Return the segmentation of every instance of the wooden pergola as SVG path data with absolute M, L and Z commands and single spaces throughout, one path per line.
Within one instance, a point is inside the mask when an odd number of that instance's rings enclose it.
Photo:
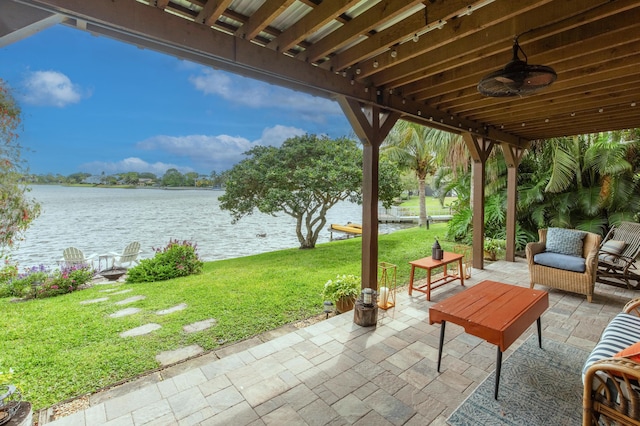
M 364 145 L 362 269 L 363 286 L 375 288 L 378 258 L 377 178 L 379 146 L 399 118 L 463 135 L 473 160 L 473 267 L 483 268 L 485 162 L 495 145 L 500 144 L 508 165 L 507 260 L 514 260 L 518 164 L 531 141 L 572 135 L 640 127 L 640 3 L 636 0 L 313 0 L 0 0 L 0 47 L 59 23 L 274 84 L 337 100 Z M 484 97 L 475 88 L 481 78 L 511 61 L 513 40 L 516 36 L 530 64 L 548 65 L 558 73 L 555 84 L 526 97 Z

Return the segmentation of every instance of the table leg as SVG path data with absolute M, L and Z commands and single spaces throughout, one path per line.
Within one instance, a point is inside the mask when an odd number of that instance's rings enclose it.
M 415 267 L 413 264 L 411 267 L 410 277 L 409 288 L 409 294 L 410 296 L 412 295 L 414 276 Z
M 537 322 L 537 330 L 538 334 L 539 348 L 542 348 L 541 333 L 541 319 L 539 316 L 536 322 Z
M 497 400 L 498 398 L 498 392 L 500 379 L 501 367 L 502 356 L 502 352 L 499 346 L 497 346 L 497 352 L 496 373 L 495 384 L 494 399 Z
M 427 301 L 430 301 L 431 289 L 431 268 L 427 268 L 427 272 L 426 285 L 427 289 L 426 296 Z
M 442 321 L 441 326 L 438 357 L 437 368 L 437 372 L 440 372 L 441 358 L 443 345 L 444 343 L 444 338 L 446 321 Z
M 463 264 L 462 259 L 459 259 L 458 262 L 458 268 L 461 285 L 464 286 L 464 276 L 466 271 L 463 268 Z

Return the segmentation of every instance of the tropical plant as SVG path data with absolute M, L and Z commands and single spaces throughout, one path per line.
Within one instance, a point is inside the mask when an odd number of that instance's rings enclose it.
M 168 244 L 163 248 L 154 248 L 155 254 L 153 258 L 147 259 L 142 259 L 139 264 L 128 270 L 127 275 L 126 282 L 130 283 L 149 282 L 161 281 L 200 273 L 204 265 L 197 252 L 197 245 L 189 241 L 170 240 Z
M 7 258 L 8 252 L 22 236 L 32 222 L 40 214 L 40 205 L 27 197 L 28 188 L 21 183 L 21 179 L 26 171 L 25 163 L 21 158 L 21 145 L 17 142 L 18 138 L 17 131 L 21 122 L 21 112 L 5 83 L 0 78 L 0 258 Z
M 271 215 L 281 212 L 293 217 L 296 221 L 295 230 L 301 249 L 314 248 L 320 232 L 325 228 L 327 211 L 337 203 L 345 200 L 362 203 L 362 153 L 355 141 L 346 138 L 332 139 L 323 136 L 303 135 L 286 140 L 281 147 L 267 146 L 258 146 L 245 153 L 247 158 L 236 164 L 228 174 L 225 193 L 219 198 L 220 208 L 231 212 L 234 223 L 256 210 Z M 392 173 L 389 165 L 381 164 L 379 176 L 379 198 L 387 208 L 391 205 L 394 198 L 400 195 L 401 189 L 397 173 Z
M 397 164 L 400 169 L 413 171 L 418 181 L 419 204 L 420 208 L 419 226 L 426 226 L 427 216 L 425 199 L 426 181 L 427 176 L 432 175 L 443 162 L 454 145 L 462 140 L 458 135 L 423 126 L 418 124 L 401 120 L 397 122 L 381 147 L 381 153 L 391 161 Z
M 324 300 L 335 301 L 344 298 L 348 298 L 355 300 L 360 293 L 361 287 L 361 278 L 352 274 L 348 274 L 336 275 L 336 279 L 328 280 L 323 287 L 322 296 Z

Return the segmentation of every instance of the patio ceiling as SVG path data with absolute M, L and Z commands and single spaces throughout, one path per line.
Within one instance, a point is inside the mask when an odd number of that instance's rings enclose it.
M 225 70 L 321 96 L 346 98 L 401 113 L 402 118 L 461 133 L 466 132 L 523 148 L 531 140 L 620 129 L 640 127 L 640 3 L 636 0 L 508 0 L 482 1 L 439 0 L 423 1 L 396 0 L 89 0 L 0 0 L 0 47 L 59 22 Z M 511 60 L 513 39 L 517 36 L 530 64 L 549 65 L 559 74 L 556 82 L 538 93 L 524 97 L 490 98 L 480 95 L 475 86 L 484 75 L 501 68 Z

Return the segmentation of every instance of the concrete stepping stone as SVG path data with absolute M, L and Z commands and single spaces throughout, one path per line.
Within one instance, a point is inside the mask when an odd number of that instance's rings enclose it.
M 187 304 L 186 303 L 182 303 L 180 304 L 167 309 L 161 310 L 156 312 L 157 315 L 166 315 L 175 312 L 183 310 L 187 308 Z
M 162 352 L 155 357 L 157 362 L 162 366 L 170 365 L 183 360 L 200 354 L 204 352 L 204 349 L 198 345 L 191 345 L 189 346 L 170 351 L 166 351 Z
M 120 337 L 125 338 L 138 336 L 150 333 L 161 328 L 161 325 L 154 323 L 150 323 L 139 327 L 120 333 Z
M 209 319 L 197 322 L 187 325 L 183 326 L 183 330 L 187 333 L 192 333 L 204 330 L 209 328 L 213 326 L 217 323 L 216 319 L 210 318 L 212 319 Z
M 137 296 L 133 296 L 131 297 L 115 303 L 117 305 L 124 305 L 133 303 L 140 300 L 144 300 L 146 297 L 147 296 L 139 295 Z
M 101 290 L 98 292 L 105 293 L 111 293 L 118 290 L 119 289 L 119 285 L 118 287 L 110 288 Z
M 134 289 L 123 289 L 125 290 L 121 290 L 116 292 L 110 293 L 113 295 L 115 295 L 124 294 L 132 291 Z
M 109 298 L 107 297 L 101 297 L 103 298 L 99 298 L 81 301 L 80 304 L 84 305 L 89 304 L 91 304 L 103 302 L 109 300 Z
M 141 311 L 141 308 L 125 308 L 109 315 L 109 317 L 113 318 L 117 318 L 132 315 L 137 313 Z

